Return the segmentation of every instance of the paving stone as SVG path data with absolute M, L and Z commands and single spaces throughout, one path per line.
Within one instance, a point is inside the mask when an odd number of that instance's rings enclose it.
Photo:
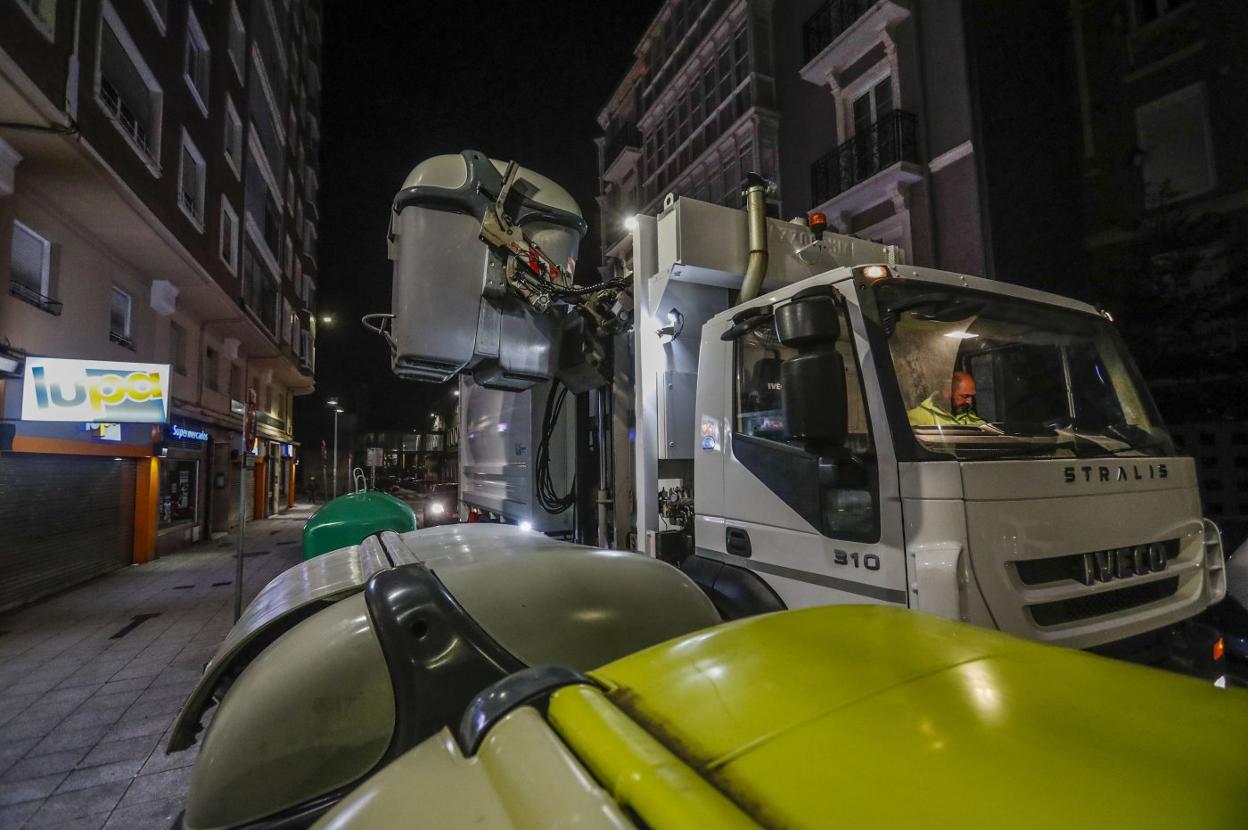
M 1 727 L 20 714 L 32 703 L 38 700 L 42 696 L 37 693 L 28 693 L 23 695 L 0 696 L 0 727 Z
M 190 766 L 136 777 L 117 806 L 124 808 L 148 801 L 155 801 L 173 798 L 184 798 L 189 786 L 192 770 Z
M 125 716 L 102 736 L 101 742 L 106 742 L 149 735 L 158 735 L 164 732 L 171 724 L 175 716 L 175 712 L 152 717 L 136 718 L 132 719 Z
M 0 778 L 0 783 L 9 783 L 44 777 L 58 773 L 68 772 L 74 769 L 78 762 L 86 753 L 86 749 L 74 749 L 61 752 L 29 757 L 14 763 Z
M 111 810 L 90 815 L 67 820 L 61 819 L 54 820 L 49 824 L 38 818 L 32 818 L 29 823 L 25 825 L 24 830 L 31 830 L 37 828 L 54 826 L 58 830 L 100 830 L 111 815 Z M 42 816 L 42 812 L 37 815 Z
M 143 693 L 143 689 L 135 689 L 104 695 L 97 693 L 79 706 L 75 713 L 87 712 L 97 710 L 104 710 L 120 708 L 124 710 L 137 700 Z
M 0 806 L 0 828 L 20 828 L 26 820 L 38 810 L 42 803 L 40 800 L 32 800 L 4 806 Z
M 144 690 L 150 683 L 149 679 L 141 678 L 127 678 L 125 679 L 113 680 L 103 685 L 95 694 L 96 697 L 132 691 L 138 692 Z
M 52 794 L 63 779 L 68 775 L 65 771 L 41 777 L 13 783 L 0 784 L 0 806 L 41 799 L 45 798 Z
M 66 718 L 58 728 L 72 730 L 95 726 L 103 726 L 110 727 L 120 719 L 126 712 L 128 708 L 126 704 L 112 707 L 95 707 L 85 710 L 81 710 Z
M 15 763 L 19 761 L 42 738 L 33 737 L 26 739 L 0 742 L 0 773 L 4 772 Z
M 142 697 L 129 707 L 126 713 L 126 718 L 145 718 L 179 712 L 186 696 L 180 694 L 152 699 Z
M 100 742 L 78 763 L 80 768 L 122 761 L 136 760 L 140 765 L 147 759 L 156 747 L 161 735 L 151 734 L 126 739 Z
M 34 828 L 55 826 L 60 827 L 70 821 L 103 814 L 96 828 L 101 827 L 127 790 L 129 781 L 115 781 L 83 789 L 54 795 L 46 799 L 38 811 L 28 821 L 24 830 L 30 830 Z
M 20 717 L 0 728 L 0 747 L 8 742 L 28 738 L 45 736 L 51 731 L 64 719 L 63 715 L 50 714 L 38 717 Z
M 95 725 L 70 729 L 62 729 L 58 728 L 52 731 L 30 751 L 29 756 L 46 754 L 80 748 L 88 749 L 94 746 L 110 728 L 106 725 Z
M 179 797 L 145 802 L 129 807 L 119 807 L 113 811 L 105 826 L 105 830 L 167 830 L 173 824 L 174 820 L 183 809 L 184 797 Z
M 92 787 L 100 784 L 118 781 L 131 781 L 144 765 L 142 758 L 133 758 L 95 766 L 82 768 L 72 771 L 58 787 L 56 793 L 62 793 Z

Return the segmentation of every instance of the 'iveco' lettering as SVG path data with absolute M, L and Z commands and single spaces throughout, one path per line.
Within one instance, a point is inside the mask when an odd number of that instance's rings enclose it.
M 1102 482 L 1157 480 L 1168 478 L 1168 469 L 1166 463 L 1150 464 L 1141 465 L 1137 464 L 1125 465 L 1096 465 L 1068 466 L 1063 469 L 1063 479 L 1068 484 L 1080 481 L 1089 482 L 1095 481 Z

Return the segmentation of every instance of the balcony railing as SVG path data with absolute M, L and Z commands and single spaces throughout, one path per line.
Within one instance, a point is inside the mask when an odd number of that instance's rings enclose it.
M 604 150 L 604 163 L 608 168 L 626 147 L 632 147 L 640 150 L 642 143 L 641 134 L 635 126 L 629 125 L 607 133 L 605 137 Z
M 132 111 L 112 84 L 106 77 L 102 77 L 100 84 L 100 97 L 110 113 L 133 140 L 150 156 L 152 155 L 146 127 Z
M 59 316 L 64 306 L 61 302 L 46 296 L 20 283 L 15 279 L 10 281 L 9 294 L 55 316 Z
M 880 119 L 867 130 L 858 134 L 815 161 L 811 167 L 812 205 L 819 205 L 898 162 L 918 162 L 917 118 L 912 113 L 896 110 Z
M 869 10 L 876 0 L 829 0 L 820 7 L 803 25 L 804 60 L 807 64 L 859 18 Z

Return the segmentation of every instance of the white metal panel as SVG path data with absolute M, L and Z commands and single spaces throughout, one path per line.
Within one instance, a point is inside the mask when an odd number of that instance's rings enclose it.
M 537 477 L 536 458 L 544 409 L 551 385 L 542 384 L 520 392 L 489 389 L 476 385 L 470 378 L 461 375 L 460 416 L 460 498 L 463 503 L 483 509 L 517 522 L 530 521 L 535 529 L 544 532 L 560 532 L 572 529 L 573 510 L 552 514 L 543 509 L 537 499 Z M 551 473 L 554 486 L 559 493 L 566 492 L 574 478 L 574 411 L 570 403 L 566 403 L 551 440 Z

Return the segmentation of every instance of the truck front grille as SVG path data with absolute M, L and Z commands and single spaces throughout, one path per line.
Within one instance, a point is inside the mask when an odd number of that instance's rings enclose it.
M 1029 560 L 1022 560 L 1014 562 L 1020 581 L 1029 586 L 1072 580 L 1089 585 L 1134 577 L 1165 570 L 1168 563 L 1179 555 L 1179 539 L 1171 539 L 1153 544 Z
M 1107 615 L 1138 607 L 1173 596 L 1178 589 L 1180 579 L 1176 577 L 1132 585 L 1120 589 L 1028 606 L 1028 610 L 1037 625 L 1045 627 Z

